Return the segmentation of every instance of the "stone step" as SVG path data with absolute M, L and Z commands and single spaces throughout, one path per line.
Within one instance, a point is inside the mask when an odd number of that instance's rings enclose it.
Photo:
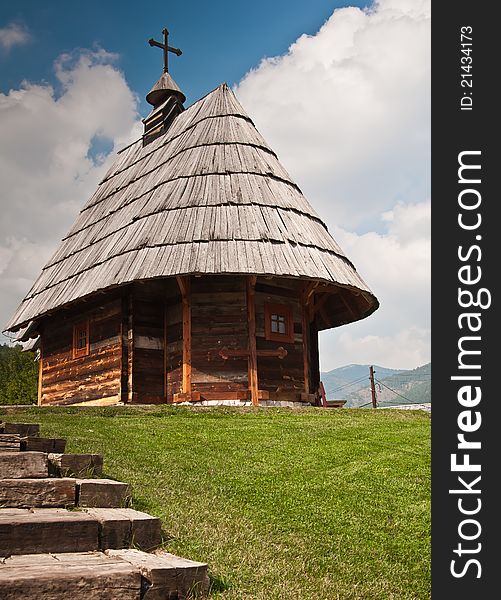
M 21 447 L 21 436 L 17 434 L 10 434 L 0 433 L 0 452 L 16 452 L 20 451 Z
M 48 457 L 46 453 L 38 452 L 2 452 L 0 455 L 0 479 L 40 478 L 44 478 L 48 476 Z
M 3 425 L 3 433 L 8 434 L 18 434 L 23 437 L 28 436 L 39 436 L 40 426 L 39 424 L 18 423 L 14 423 L 6 422 Z
M 76 479 L 76 504 L 81 507 L 101 507 L 105 508 L 120 507 L 125 507 L 129 504 L 131 499 L 130 488 L 128 484 L 108 479 Z
M 24 554 L 74 552 L 126 548 L 132 546 L 149 551 L 162 543 L 161 525 L 159 519 L 132 509 L 98 508 L 71 511 L 58 508 L 40 508 L 30 509 L 2 508 L 0 512 L 0 556 L 9 556 L 15 554 Z
M 140 600 L 142 579 L 139 569 L 130 563 L 119 558 L 108 556 L 100 552 L 88 552 L 86 553 L 46 554 L 13 556 L 0 565 L 0 597 L 4 600 L 25 600 L 31 598 L 38 598 L 48 600 L 70 599 L 75 600 Z
M 130 488 L 128 484 L 108 479 L 46 478 L 5 478 L 0 480 L 0 508 L 38 508 L 51 507 L 56 508 L 85 507 L 108 508 L 125 508 L 131 503 Z M 21 456 L 25 453 L 11 453 Z
M 64 453 L 66 445 L 66 440 L 57 438 L 47 438 L 32 436 L 26 436 L 21 439 L 21 451 L 38 451 L 48 453 Z
M 48 509 L 0 509 L 0 556 L 8 556 L 14 554 L 31 554 L 51 552 L 79 552 L 99 549 L 99 521 L 84 512 L 50 508 Z
M 89 478 L 102 475 L 103 469 L 103 459 L 102 455 L 96 454 L 71 454 L 49 453 L 48 457 L 49 461 L 49 473 L 58 476 L 72 476 Z
M 133 547 L 143 550 L 149 551 L 162 544 L 162 536 L 160 519 L 139 511 L 128 508 L 88 508 L 83 510 L 89 515 L 98 520 L 100 528 L 101 549 L 113 549 Z
M 155 554 L 149 554 L 133 549 L 121 549 L 119 550 L 107 550 L 106 555 L 124 560 L 139 569 L 144 579 L 142 600 L 153 600 L 170 599 L 183 600 L 189 596 L 191 598 L 205 596 L 209 590 L 208 564 L 188 560 L 166 552 L 159 552 Z
M 75 506 L 76 488 L 76 480 L 69 478 L 27 478 L 23 479 L 4 479 L 0 481 L 0 508 L 18 508 L 71 507 Z
M 29 598 L 43 598 L 47 600 L 62 600 L 68 598 L 76 600 L 183 600 L 188 597 L 199 597 L 207 592 L 208 586 L 207 565 L 184 559 L 168 553 L 149 554 L 135 550 L 116 550 L 118 551 L 24 555 L 13 556 L 6 559 L 0 565 L 0 597 L 5 600 L 25 600 Z

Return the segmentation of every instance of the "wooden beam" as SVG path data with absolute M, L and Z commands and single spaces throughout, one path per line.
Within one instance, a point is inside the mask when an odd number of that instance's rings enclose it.
M 164 337 L 164 345 L 163 366 L 163 379 L 164 399 L 166 403 L 168 401 L 167 372 L 167 308 L 168 307 L 164 306 L 164 329 L 163 327 L 164 334 L 163 339 Z
M 128 318 L 127 341 L 127 402 L 132 403 L 134 398 L 133 391 L 133 368 L 134 348 L 133 325 L 133 307 L 134 307 L 132 290 L 130 290 L 128 297 Z
M 358 307 L 350 295 L 347 294 L 344 290 L 340 289 L 339 291 L 339 295 L 343 303 L 346 307 L 352 316 L 353 317 L 358 320 L 359 318 L 359 312 Z
M 120 391 L 119 393 L 120 401 L 125 404 L 128 400 L 128 321 L 129 302 L 127 293 L 123 295 L 120 301 L 121 309 L 120 332 Z
M 38 384 L 37 403 L 38 407 L 42 405 L 42 386 L 43 364 L 43 342 L 41 338 L 40 342 L 39 353 L 39 367 Z
M 247 357 L 251 354 L 249 350 L 235 349 L 228 349 L 224 348 L 219 351 L 219 355 L 224 359 Z M 257 350 L 256 354 L 258 358 L 259 357 L 275 357 L 281 359 L 285 358 L 288 353 L 286 349 L 281 346 L 274 350 Z
M 259 405 L 258 392 L 257 350 L 256 343 L 256 331 L 255 308 L 255 294 L 256 276 L 251 275 L 247 277 L 246 286 L 247 309 L 248 325 L 248 382 L 252 405 Z
M 189 276 L 180 276 L 176 277 L 181 293 L 182 298 L 183 326 L 183 369 L 182 392 L 184 394 L 191 394 L 191 309 L 191 301 L 190 278 Z
M 309 394 L 310 388 L 310 348 L 309 339 L 310 317 L 310 310 L 309 306 L 314 290 L 310 283 L 305 286 L 302 296 L 302 338 L 303 360 L 304 393 Z

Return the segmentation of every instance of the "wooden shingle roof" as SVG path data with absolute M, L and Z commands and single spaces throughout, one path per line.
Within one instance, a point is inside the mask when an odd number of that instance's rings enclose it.
M 5 329 L 15 330 L 38 317 L 97 291 L 143 279 L 189 274 L 259 274 L 310 279 L 339 285 L 364 298 L 360 319 L 377 308 L 377 301 L 342 250 L 330 235 L 325 225 L 301 193 L 227 85 L 223 84 L 180 114 L 165 133 L 146 146 L 139 140 L 122 151 L 94 194 L 82 209 L 74 225 L 44 269 Z

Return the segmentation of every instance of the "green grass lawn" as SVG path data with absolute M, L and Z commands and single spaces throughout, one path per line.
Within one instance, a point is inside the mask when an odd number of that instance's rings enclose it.
M 68 438 L 68 452 L 92 452 L 104 454 L 106 475 L 133 484 L 134 507 L 162 518 L 166 535 L 166 548 L 173 553 L 208 563 L 213 582 L 212 598 L 258 600 L 348 600 L 355 599 L 386 600 L 429 599 L 430 588 L 430 414 L 414 411 L 384 411 L 337 409 L 197 409 L 181 407 L 47 408 L 0 409 L 0 420 L 41 423 L 43 435 Z

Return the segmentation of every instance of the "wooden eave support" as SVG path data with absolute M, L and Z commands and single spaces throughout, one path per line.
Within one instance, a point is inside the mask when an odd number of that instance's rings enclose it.
M 247 313 L 248 321 L 248 385 L 252 404 L 256 406 L 259 405 L 258 388 L 257 354 L 256 339 L 255 301 L 255 287 L 257 278 L 255 275 L 247 276 L 246 287 Z
M 43 339 L 40 340 L 39 355 L 39 372 L 38 377 L 37 400 L 37 405 L 40 406 L 42 405 L 42 388 L 43 366 Z
M 310 324 L 313 319 L 314 314 L 313 307 L 315 290 L 318 285 L 318 282 L 310 282 L 304 285 L 302 296 L 302 334 L 303 356 L 304 393 L 309 395 L 310 387 L 310 333 L 309 335 Z
M 190 280 L 189 276 L 177 276 L 176 278 L 182 297 L 182 312 L 183 334 L 183 364 L 182 391 L 183 394 L 191 394 L 191 299 Z
M 360 318 L 359 313 L 358 307 L 353 299 L 351 295 L 344 290 L 340 288 L 339 295 L 343 303 L 353 318 L 358 320 Z

